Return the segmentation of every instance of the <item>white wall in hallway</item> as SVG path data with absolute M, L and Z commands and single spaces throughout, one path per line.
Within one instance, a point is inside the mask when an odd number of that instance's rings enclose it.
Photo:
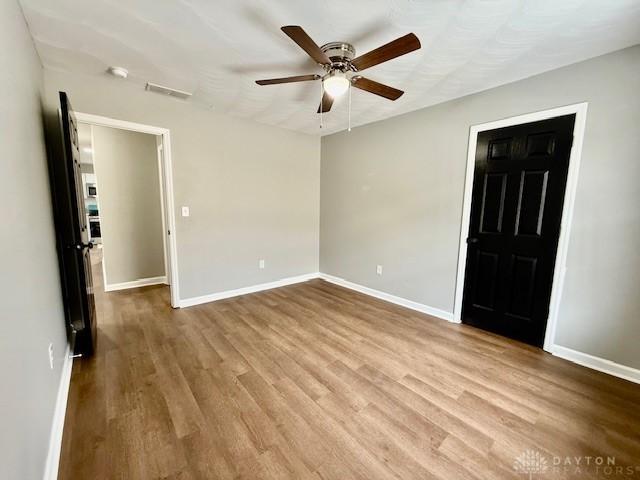
M 148 134 L 101 126 L 92 126 L 94 164 L 98 185 L 99 209 L 105 270 L 106 276 L 105 283 L 118 284 L 165 275 L 162 216 L 156 136 Z

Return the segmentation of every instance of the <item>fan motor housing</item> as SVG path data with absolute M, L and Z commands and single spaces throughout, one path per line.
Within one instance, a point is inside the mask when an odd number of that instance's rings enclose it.
M 355 57 L 355 48 L 350 44 L 346 42 L 331 42 L 322 46 L 321 49 L 332 62 L 332 68 L 339 68 L 345 70 L 352 70 L 350 63 Z

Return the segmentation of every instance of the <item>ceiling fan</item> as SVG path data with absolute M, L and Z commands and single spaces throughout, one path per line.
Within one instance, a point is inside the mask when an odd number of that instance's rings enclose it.
M 300 26 L 285 26 L 280 29 L 303 49 L 325 71 L 324 75 L 315 74 L 260 80 L 255 81 L 259 85 L 268 85 L 308 81 L 322 80 L 323 94 L 318 113 L 328 112 L 332 107 L 334 99 L 344 94 L 352 86 L 391 100 L 397 100 L 405 92 L 366 78 L 358 74 L 362 70 L 393 59 L 418 49 L 422 46 L 415 34 L 410 33 L 373 50 L 361 56 L 355 57 L 356 50 L 351 44 L 343 42 L 331 42 L 319 47 Z

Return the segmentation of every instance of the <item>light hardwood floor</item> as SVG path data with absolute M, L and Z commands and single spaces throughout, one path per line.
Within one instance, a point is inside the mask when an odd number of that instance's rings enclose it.
M 549 468 L 533 478 L 640 478 L 640 429 L 640 386 L 563 361 L 539 350 L 463 325 L 455 325 L 316 280 L 305 283 L 180 310 L 169 308 L 167 287 L 152 287 L 98 295 L 99 321 L 98 355 L 75 362 L 68 404 L 59 479 L 68 479 L 416 479 L 503 479 L 530 478 L 514 471 L 514 460 L 528 449 L 542 454 Z M 622 473 L 589 466 L 580 472 L 553 467 L 553 457 L 612 456 Z

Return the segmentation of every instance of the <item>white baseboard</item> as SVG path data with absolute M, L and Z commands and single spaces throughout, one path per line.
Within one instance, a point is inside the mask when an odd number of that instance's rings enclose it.
M 272 282 L 231 290 L 195 297 L 180 300 L 179 305 L 180 308 L 188 307 L 202 304 L 233 297 L 304 282 L 312 279 L 319 278 L 338 285 L 396 304 L 433 316 L 455 323 L 452 313 L 405 299 L 353 283 L 337 277 L 322 273 L 315 272 L 298 276 L 286 278 Z
M 275 281 L 221 292 L 195 297 L 180 300 L 178 306 L 181 308 L 193 306 L 233 297 L 262 291 L 285 286 L 303 282 L 313 279 L 318 278 L 320 274 L 316 272 L 282 279 Z
M 166 276 L 160 276 L 158 277 L 152 277 L 135 280 L 133 281 L 114 284 L 105 284 L 104 290 L 107 292 L 127 289 L 160 284 L 168 284 L 168 280 Z
M 351 282 L 341 278 L 326 274 L 320 273 L 319 278 L 334 284 L 368 295 L 426 314 L 446 320 L 453 323 L 459 323 L 454 320 L 453 313 L 409 300 Z
M 71 354 L 70 345 L 67 345 L 62 368 L 51 430 L 50 434 L 49 447 L 45 468 L 44 476 L 44 480 L 57 480 L 58 474 L 59 463 L 61 451 L 66 410 L 73 363 L 73 359 Z
M 605 373 L 636 383 L 640 383 L 640 370 L 630 367 L 605 359 L 581 352 L 565 347 L 556 344 L 552 344 L 548 351 L 554 355 L 583 366 Z

